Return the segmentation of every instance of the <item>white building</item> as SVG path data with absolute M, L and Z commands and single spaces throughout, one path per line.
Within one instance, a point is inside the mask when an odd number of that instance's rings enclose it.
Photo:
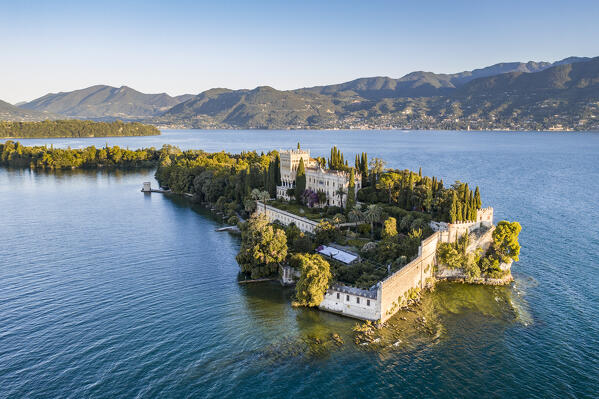
M 277 187 L 277 198 L 282 198 L 288 200 L 287 190 L 295 187 L 296 174 L 300 159 L 303 159 L 306 176 L 306 190 L 310 190 L 316 192 L 320 191 L 325 193 L 327 198 L 326 205 L 343 207 L 347 198 L 347 194 L 349 185 L 349 173 L 343 171 L 329 170 L 322 168 L 318 162 L 310 157 L 310 150 L 284 150 L 280 151 L 280 163 L 281 185 Z M 355 190 L 356 194 L 361 187 L 361 175 L 356 172 L 354 176 Z M 342 197 L 336 193 L 341 187 L 345 193 Z

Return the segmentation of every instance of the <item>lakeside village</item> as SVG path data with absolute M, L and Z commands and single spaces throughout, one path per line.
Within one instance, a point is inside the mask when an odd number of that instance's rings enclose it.
M 358 154 L 351 168 L 341 152 L 333 146 L 329 158 L 311 158 L 309 150 L 301 149 L 299 143 L 296 149 L 259 154 L 248 151 L 237 155 L 188 151 L 182 153 L 174 147 L 162 154 L 156 177 L 161 186 L 173 192 L 183 193 L 224 214 L 230 225 L 238 225 L 242 235 L 242 243 L 237 259 L 243 274 L 254 280 L 278 278 L 284 284 L 296 284 L 294 306 L 308 306 L 381 325 L 400 309 L 418 301 L 423 291 L 433 288 L 437 279 L 472 283 L 502 285 L 512 281 L 511 266 L 519 254 L 518 236 L 521 228 L 517 222 L 503 221 L 493 225 L 493 208 L 483 208 L 479 189 L 471 190 L 467 184 L 457 181 L 449 187 L 436 178 L 423 176 L 421 171 L 386 169 L 384 161 L 376 158 L 369 161 L 366 153 Z

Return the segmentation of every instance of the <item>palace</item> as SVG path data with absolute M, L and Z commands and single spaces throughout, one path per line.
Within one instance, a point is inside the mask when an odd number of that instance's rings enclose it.
M 315 160 L 310 157 L 310 151 L 301 149 L 293 150 L 280 150 L 280 164 L 281 186 L 277 186 L 277 198 L 290 199 L 287 192 L 296 187 L 296 175 L 300 160 L 303 160 L 306 177 L 306 191 L 323 192 L 326 194 L 326 202 L 322 206 L 326 205 L 343 207 L 346 202 L 350 176 L 348 172 L 325 169 Z M 354 176 L 355 192 L 362 188 L 361 175 L 357 172 Z M 340 187 L 345 194 L 340 196 L 339 192 Z

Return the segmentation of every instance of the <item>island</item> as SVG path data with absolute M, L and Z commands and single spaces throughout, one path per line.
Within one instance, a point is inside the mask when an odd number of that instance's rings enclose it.
M 160 130 L 153 126 L 136 122 L 125 123 L 121 121 L 105 122 L 100 122 L 85 120 L 70 119 L 68 120 L 48 120 L 37 122 L 20 122 L 0 121 L 0 138 L 59 138 L 82 137 L 100 137 L 123 136 L 141 136 L 160 135 Z
M 204 204 L 241 232 L 242 240 L 237 258 L 242 278 L 253 281 L 278 280 L 284 285 L 296 285 L 293 306 L 306 306 L 382 325 L 400 310 L 419 302 L 421 296 L 442 280 L 476 284 L 506 285 L 512 281 L 511 265 L 520 258 L 518 238 L 521 228 L 518 222 L 501 221 L 494 225 L 494 208 L 483 207 L 480 190 L 460 181 L 447 186 L 441 178 L 424 176 L 421 170 L 415 171 L 386 168 L 384 160 L 376 158 L 370 160 L 367 153 L 356 154 L 352 167 L 339 148 L 332 147 L 329 157 L 314 157 L 298 143 L 297 148 L 259 153 L 252 151 L 230 154 L 224 152 L 210 153 L 199 150 L 184 151 L 168 144 L 159 149 L 124 150 L 118 147 L 74 149 L 57 149 L 45 146 L 26 147 L 17 142 L 8 141 L 0 146 L 0 165 L 38 169 L 87 168 L 122 168 L 156 167 L 155 176 L 165 194 L 184 195 L 192 201 Z M 153 191 L 146 182 L 142 191 Z
M 297 148 L 264 153 L 246 152 L 237 155 L 188 151 L 181 157 L 163 157 L 155 175 L 160 185 L 175 193 L 184 193 L 223 215 L 229 224 L 238 225 L 242 235 L 242 243 L 237 258 L 242 274 L 251 280 L 278 279 L 285 285 L 296 285 L 294 305 L 312 307 L 371 322 L 384 323 L 400 309 L 418 301 L 421 295 L 441 280 L 481 284 L 503 285 L 512 282 L 511 264 L 518 259 L 520 248 L 517 238 L 522 227 L 516 222 L 501 221 L 493 224 L 493 207 L 483 207 L 479 187 L 471 190 L 468 184 L 458 181 L 446 187 L 442 179 L 424 176 L 420 171 L 388 169 L 382 159 L 375 158 L 369 161 L 366 153 L 357 155 L 351 167 L 339 149 L 333 147 L 328 158 L 312 156 L 298 144 Z

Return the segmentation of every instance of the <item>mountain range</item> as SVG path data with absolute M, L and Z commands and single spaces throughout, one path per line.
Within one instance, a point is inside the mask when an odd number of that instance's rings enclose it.
M 87 119 L 141 119 L 152 116 L 158 115 L 179 103 L 188 100 L 194 96 L 189 94 L 173 97 L 165 93 L 155 94 L 148 94 L 142 93 L 126 86 L 122 86 L 118 88 L 104 85 L 97 85 L 86 88 L 69 92 L 52 93 L 18 106 L 23 109 L 63 115 L 69 117 Z
M 385 128 L 424 129 L 511 129 L 519 130 L 558 129 L 599 129 L 599 58 L 570 57 L 556 62 L 501 63 L 484 68 L 452 74 L 441 74 L 419 71 L 408 74 L 398 79 L 383 77 L 362 78 L 339 84 L 282 91 L 266 86 L 253 89 L 232 90 L 223 88 L 211 89 L 196 95 L 170 96 L 166 94 L 144 94 L 127 87 L 93 86 L 86 89 L 47 95 L 16 107 L 6 103 L 0 103 L 0 118 L 33 118 L 43 115 L 61 115 L 74 118 L 139 120 L 165 127 L 286 129 L 291 128 Z

